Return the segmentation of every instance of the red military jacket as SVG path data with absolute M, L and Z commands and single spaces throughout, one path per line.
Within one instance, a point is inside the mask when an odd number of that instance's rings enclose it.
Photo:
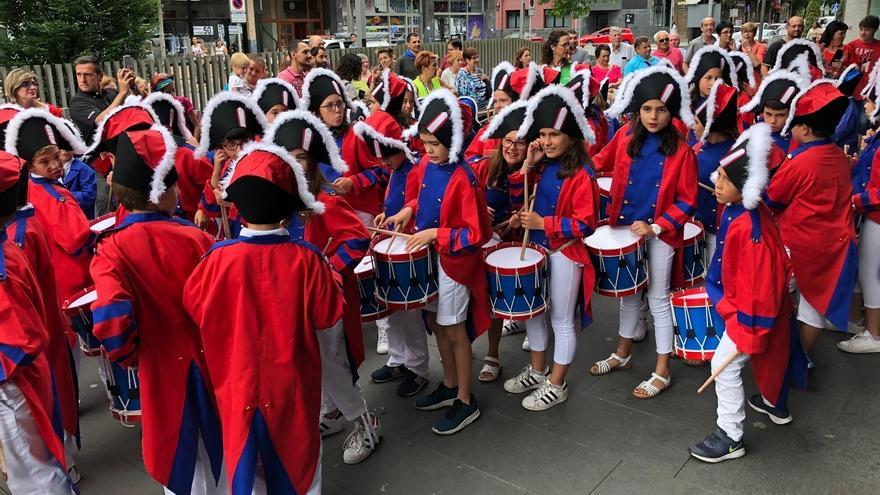
M 233 494 L 250 493 L 259 454 L 265 465 L 278 465 L 281 470 L 266 470 L 267 482 L 281 493 L 307 493 L 318 465 L 321 441 L 318 425 L 321 403 L 321 356 L 316 332 L 333 326 L 342 316 L 342 293 L 335 281 L 333 270 L 315 247 L 301 240 L 292 240 L 284 228 L 261 235 L 245 230 L 238 239 L 217 243 L 195 269 L 185 286 L 183 300 L 187 310 L 199 326 L 209 373 L 214 389 L 222 426 L 224 457 Z M 248 487 L 246 492 L 235 486 Z
M 482 137 L 488 129 L 488 125 L 479 129 L 473 139 L 464 153 L 465 160 L 469 162 L 475 159 L 492 156 L 490 155 L 500 148 L 501 144 L 501 139 L 488 139 L 483 142 Z
M 92 305 L 94 333 L 100 339 L 109 358 L 124 367 L 137 368 L 140 385 L 142 410 L 142 449 L 146 471 L 160 483 L 176 491 L 184 491 L 191 486 L 191 480 L 177 480 L 171 472 L 184 470 L 197 454 L 197 444 L 188 442 L 190 432 L 202 431 L 203 441 L 213 464 L 219 468 L 222 457 L 216 409 L 208 391 L 207 372 L 198 329 L 182 304 L 183 288 L 188 276 L 213 243 L 212 238 L 190 223 L 161 212 L 129 213 L 120 224 L 100 236 L 91 269 L 98 297 Z M 186 407 L 198 414 L 184 414 Z
M 852 196 L 852 206 L 855 212 L 864 214 L 869 219 L 880 224 L 880 153 L 874 155 L 872 162 L 870 176 L 863 192 Z
M 384 187 L 387 182 L 387 178 L 378 159 L 370 152 L 364 140 L 359 138 L 351 127 L 345 133 L 339 143 L 342 160 L 348 165 L 349 169 L 343 176 L 353 180 L 353 189 L 346 195 L 346 199 L 353 209 L 376 215 L 383 210 Z
M 206 184 L 210 181 L 213 171 L 213 164 L 205 158 L 196 158 L 192 148 L 181 140 L 175 153 L 174 163 L 178 175 L 179 205 L 185 217 L 192 222 L 195 212 L 198 210 L 202 194 Z

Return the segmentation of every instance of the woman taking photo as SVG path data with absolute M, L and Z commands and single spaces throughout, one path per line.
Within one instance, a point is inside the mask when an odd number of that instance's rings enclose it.
M 847 24 L 837 21 L 832 21 L 826 27 L 820 39 L 819 45 L 823 47 L 822 52 L 823 59 L 826 72 L 825 77 L 836 79 L 841 75 L 844 69 L 853 63 L 859 63 L 850 46 L 844 45 L 844 41 L 848 28 Z

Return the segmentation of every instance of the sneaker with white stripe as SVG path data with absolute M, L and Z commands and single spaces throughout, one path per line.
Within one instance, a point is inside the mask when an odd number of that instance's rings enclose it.
M 561 386 L 551 383 L 548 378 L 535 390 L 529 395 L 522 400 L 522 406 L 528 410 L 537 411 L 543 411 L 563 402 L 568 399 L 568 389 L 566 381 Z
M 542 372 L 535 371 L 530 364 L 523 368 L 522 372 L 516 376 L 505 381 L 504 388 L 507 392 L 517 394 L 525 392 L 539 387 L 546 379 L 549 372 L 549 367 Z

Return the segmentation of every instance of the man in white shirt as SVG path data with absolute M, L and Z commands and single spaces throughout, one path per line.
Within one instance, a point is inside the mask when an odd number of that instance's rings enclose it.
M 609 35 L 611 47 L 611 52 L 609 62 L 612 65 L 618 66 L 622 69 L 626 66 L 628 62 L 634 59 L 636 55 L 634 49 L 630 44 L 622 43 L 621 40 L 621 36 L 622 32 L 620 27 L 612 26 L 609 30 Z

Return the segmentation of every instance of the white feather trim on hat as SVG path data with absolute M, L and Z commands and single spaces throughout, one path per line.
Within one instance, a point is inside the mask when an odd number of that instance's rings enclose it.
M 691 110 L 691 99 L 687 84 L 678 72 L 666 66 L 659 65 L 639 70 L 632 73 L 626 78 L 622 82 L 616 93 L 615 101 L 605 113 L 610 118 L 617 118 L 625 112 L 632 100 L 634 88 L 646 78 L 652 75 L 660 73 L 668 75 L 677 83 L 681 101 L 678 118 L 689 128 L 693 127 L 694 116 Z
M 295 89 L 291 84 L 284 80 L 276 77 L 277 78 L 267 78 L 258 80 L 258 81 L 252 94 L 252 98 L 257 102 L 270 84 L 275 84 L 283 86 L 292 96 L 294 100 L 291 105 L 288 105 L 288 109 L 296 109 L 299 105 L 299 97 Z
M 261 151 L 267 152 L 277 156 L 290 166 L 293 171 L 297 184 L 297 191 L 300 199 L 309 209 L 318 214 L 323 214 L 325 209 L 324 203 L 318 201 L 315 197 L 309 190 L 309 186 L 305 176 L 304 168 L 284 148 L 265 141 L 258 142 L 252 141 L 247 144 L 242 150 L 237 159 L 233 161 L 229 168 L 227 175 L 221 182 L 222 195 L 223 199 L 227 198 L 227 190 L 234 175 L 235 169 L 238 163 L 245 157 L 252 152 Z
M 519 100 L 504 108 L 497 114 L 493 118 L 489 123 L 485 130 L 480 137 L 481 141 L 487 141 L 491 138 L 488 137 L 496 131 L 507 117 L 510 114 L 517 109 L 526 108 L 528 105 L 528 101 L 524 100 Z
M 711 126 L 715 119 L 715 101 L 717 98 L 718 87 L 724 84 L 723 78 L 718 78 L 712 85 L 709 96 L 703 104 L 706 108 L 706 122 L 704 122 L 704 130 L 700 138 L 703 142 L 709 137 Z M 695 114 L 699 114 L 699 108 L 695 113 Z
M 586 109 L 589 105 L 591 100 L 594 95 L 590 95 L 590 87 L 591 71 L 584 69 L 572 73 L 570 80 L 579 75 L 583 75 L 581 106 Z
M 26 110 L 24 108 L 17 104 L 13 103 L 3 103 L 5 104 L 0 104 L 0 110 L 11 109 L 12 109 L 20 111 Z
M 796 95 L 791 102 L 789 114 L 785 124 L 780 133 L 782 136 L 786 136 L 790 130 L 791 125 L 795 116 L 797 102 L 811 89 L 821 84 L 830 84 L 836 86 L 836 81 L 832 79 L 821 78 L 814 81 Z
M 579 104 L 572 90 L 563 86 L 557 85 L 551 85 L 539 91 L 536 95 L 529 99 L 524 120 L 518 131 L 517 136 L 520 139 L 528 135 L 530 129 L 534 123 L 534 114 L 538 111 L 543 99 L 551 95 L 560 97 L 569 110 L 584 138 L 585 141 L 593 145 L 596 141 L 595 134 L 587 123 L 584 110 Z
M 846 81 L 847 77 L 849 73 L 855 71 L 859 72 L 859 66 L 854 63 L 847 66 L 838 78 L 836 84 L 839 88 L 839 85 Z
M 171 133 L 163 125 L 156 123 L 149 129 L 158 132 L 162 135 L 166 147 L 161 160 L 153 172 L 149 196 L 149 200 L 154 204 L 158 205 L 161 197 L 167 189 L 164 181 L 167 175 L 175 167 L 175 157 L 177 146 Z
M 741 63 L 745 64 L 747 77 L 747 80 L 749 87 L 754 88 L 756 85 L 756 80 L 754 74 L 755 69 L 750 57 L 742 52 L 728 52 L 734 64 L 734 71 L 736 71 L 737 64 Z M 738 81 L 740 84 L 744 81 Z
M 529 62 L 526 82 L 520 94 L 520 99 L 523 100 L 527 99 L 533 96 L 531 93 L 539 77 L 543 80 L 542 69 L 534 62 Z
M 159 122 L 158 117 L 151 107 L 143 105 L 143 100 L 140 96 L 130 95 L 125 99 L 123 104 L 112 109 L 98 125 L 92 137 L 92 144 L 88 148 L 85 154 L 92 154 L 95 150 L 102 142 L 102 138 L 106 122 L 113 116 L 126 109 L 134 107 L 138 107 L 142 108 L 150 114 L 154 122 Z
M 794 60 L 788 67 L 781 67 L 783 56 L 786 51 L 796 46 L 806 46 L 812 50 L 818 65 L 818 68 L 824 77 L 825 71 L 822 55 L 817 44 L 811 41 L 801 38 L 796 38 L 786 43 L 778 50 L 775 62 L 771 71 L 783 69 L 789 69 L 794 64 Z M 807 63 L 807 67 L 809 67 L 810 63 Z
M 799 93 L 807 88 L 808 82 L 795 72 L 784 70 L 779 70 L 771 73 L 763 79 L 758 89 L 750 101 L 739 108 L 740 113 L 747 113 L 757 109 L 760 103 L 763 93 L 769 85 L 775 81 L 782 80 L 787 80 L 795 84 Z
M 880 72 L 880 64 L 874 64 L 874 65 L 869 75 L 869 78 L 867 83 L 860 93 L 863 98 L 868 98 L 873 91 L 876 94 L 878 78 L 878 72 Z
M 307 72 L 303 82 L 301 93 L 299 97 L 299 101 L 300 109 L 308 111 L 311 99 L 310 88 L 312 81 L 319 76 L 324 76 L 329 77 L 336 81 L 342 93 L 342 97 L 348 108 L 352 108 L 352 102 L 344 90 L 344 84 L 341 78 L 335 72 L 321 68 L 313 68 Z
M 382 71 L 381 75 L 383 87 L 382 88 L 384 92 L 382 101 L 379 101 L 381 111 L 382 110 L 386 110 L 392 98 L 391 97 L 390 83 L 389 79 L 390 69 L 387 68 Z
M 291 110 L 279 114 L 267 130 L 265 135 L 263 141 L 278 145 L 275 141 L 278 131 L 285 123 L 294 120 L 299 120 L 304 121 L 318 131 L 324 146 L 330 158 L 330 164 L 333 169 L 340 174 L 345 174 L 350 169 L 342 158 L 331 131 L 320 119 L 310 112 L 305 110 Z
M 669 67 L 669 68 L 676 69 L 676 68 L 670 60 L 666 58 L 660 58 L 658 64 L 659 65 L 665 65 Z
M 749 140 L 746 146 L 748 161 L 747 177 L 742 190 L 744 208 L 751 210 L 755 208 L 760 204 L 762 195 L 768 184 L 769 180 L 768 164 L 773 142 L 771 135 L 772 131 L 769 125 L 762 122 L 751 126 L 739 137 L 733 147 L 735 148 L 747 139 Z
M 417 98 L 418 94 L 418 90 L 415 85 L 414 81 L 404 76 L 397 76 L 405 82 L 407 86 L 407 90 L 412 94 L 413 100 L 413 109 L 411 115 L 414 119 L 420 111 L 421 107 L 421 99 Z
M 427 109 L 430 104 L 436 100 L 442 100 L 449 111 L 449 118 L 452 125 L 452 141 L 449 150 L 449 162 L 453 163 L 458 161 L 459 156 L 462 152 L 464 133 L 464 127 L 462 115 L 457 99 L 453 93 L 446 89 L 438 89 L 430 93 L 424 100 L 422 104 L 422 109 Z M 420 116 L 419 121 L 404 132 L 402 138 L 408 139 L 419 135 L 418 126 L 425 117 L 424 112 Z
M 508 77 L 516 70 L 510 62 L 506 61 L 501 61 L 494 67 L 491 73 L 490 83 L 492 84 L 492 92 L 499 90 L 495 86 L 496 76 L 501 72 L 506 72 L 508 75 Z
M 354 131 L 359 138 L 365 141 L 364 136 L 367 136 L 383 145 L 402 151 L 411 162 L 415 163 L 416 159 L 405 142 L 388 137 L 381 134 L 378 131 L 368 124 L 364 122 L 356 122 L 353 127 Z
M 184 139 L 188 141 L 192 139 L 193 137 L 186 124 L 185 117 L 185 112 L 182 104 L 177 99 L 166 93 L 157 91 L 150 94 L 141 101 L 142 106 L 147 107 L 155 113 L 155 112 L 152 108 L 152 103 L 159 101 L 167 102 L 173 106 L 177 115 L 176 123 L 178 132 L 181 134 Z M 155 121 L 159 122 L 158 114 Z
M 68 121 L 56 117 L 47 111 L 39 108 L 29 108 L 31 109 L 22 110 L 11 119 L 6 129 L 4 146 L 7 153 L 18 156 L 18 151 L 17 144 L 22 126 L 26 120 L 33 118 L 42 118 L 48 121 L 63 138 L 71 145 L 73 154 L 78 156 L 86 154 L 87 148 L 77 128 L 73 125 L 68 125 Z
M 269 124 L 265 115 L 256 103 L 256 100 L 238 93 L 228 91 L 224 91 L 216 94 L 209 100 L 202 112 L 201 121 L 201 129 L 199 145 L 194 152 L 195 158 L 200 158 L 204 156 L 209 152 L 210 142 L 210 132 L 212 121 L 212 115 L 216 108 L 220 105 L 227 102 L 234 101 L 239 102 L 254 114 L 257 121 L 265 131 Z
M 812 80 L 812 75 L 810 69 L 811 66 L 809 62 L 809 58 L 807 53 L 801 53 L 789 64 L 788 69 L 801 75 L 805 79 L 809 81 Z
M 687 85 L 698 83 L 694 79 L 700 60 L 705 53 L 714 52 L 719 53 L 727 66 L 726 70 L 730 76 L 732 86 L 738 87 L 738 78 L 736 73 L 735 66 L 727 50 L 723 49 L 716 45 L 706 45 L 695 53 L 691 61 L 688 65 L 689 69 L 684 79 Z
M 359 110 L 363 114 L 366 119 L 371 113 L 367 105 L 362 102 L 358 100 L 356 101 L 352 101 L 352 106 L 349 111 Z M 348 121 L 351 121 L 350 117 Z

